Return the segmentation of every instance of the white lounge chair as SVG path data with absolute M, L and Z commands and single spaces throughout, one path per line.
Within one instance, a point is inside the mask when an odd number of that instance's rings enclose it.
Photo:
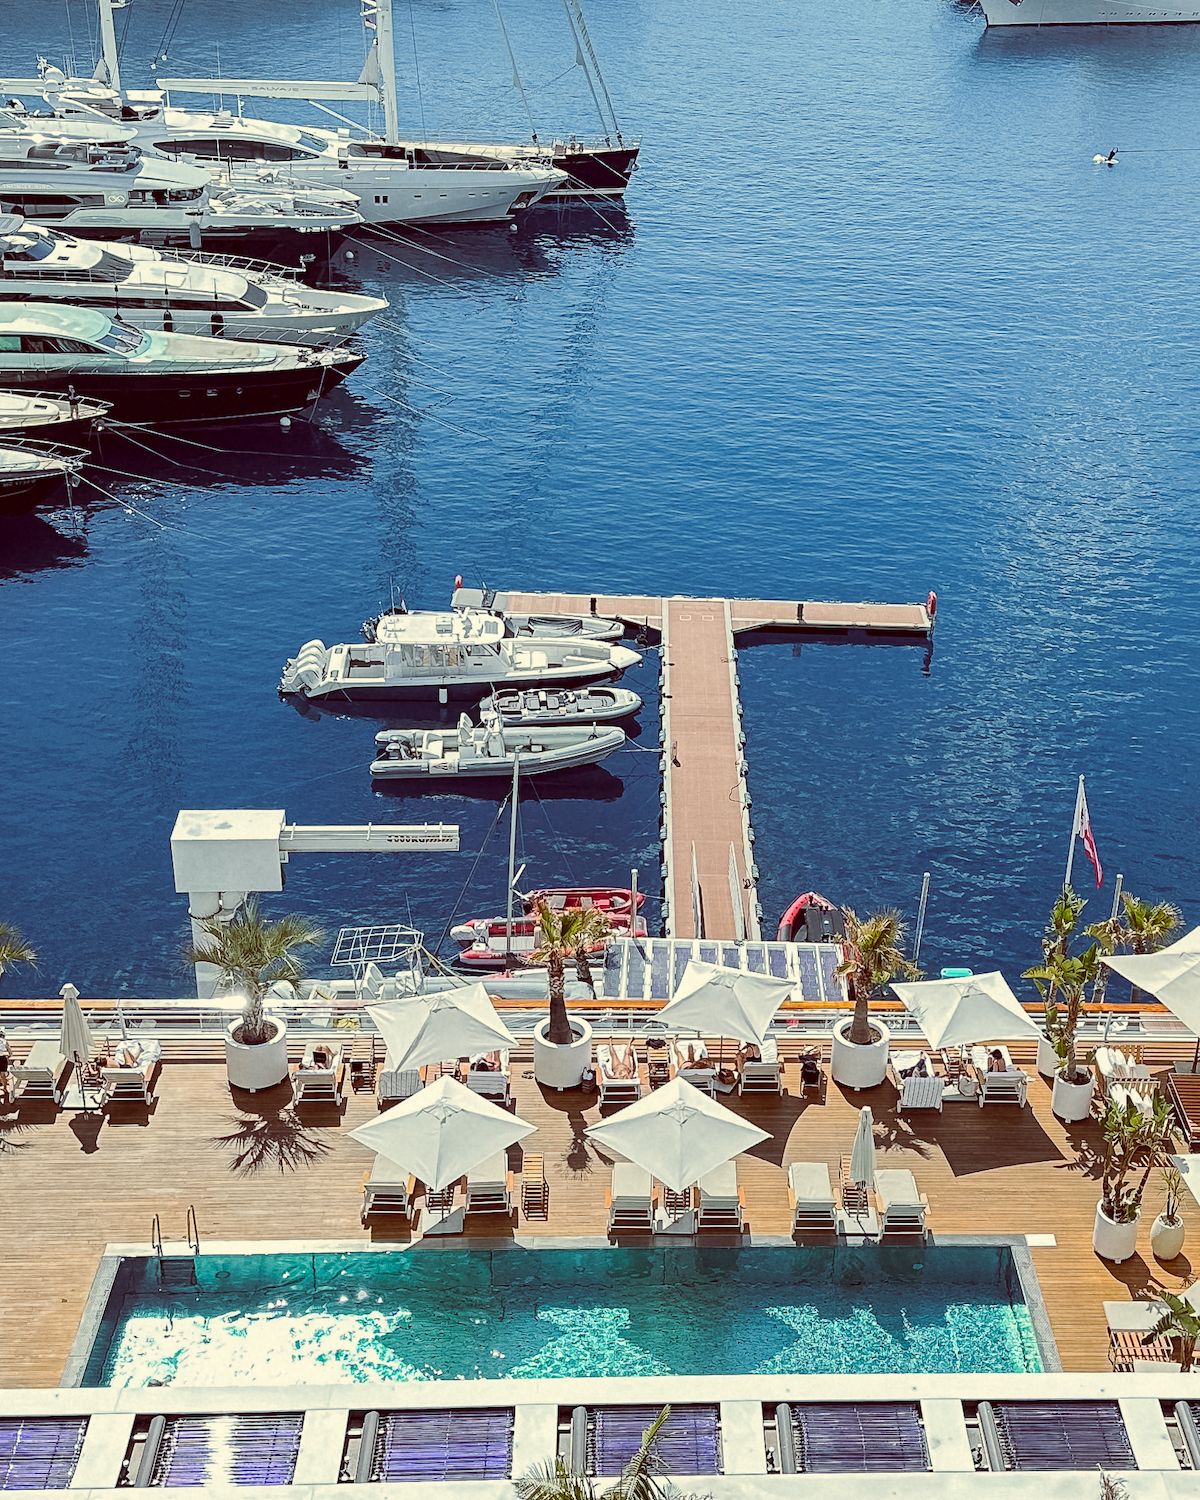
M 721 1230 L 741 1232 L 744 1218 L 744 1193 L 738 1184 L 736 1162 L 728 1161 L 700 1178 L 698 1186 L 696 1226 L 698 1230 Z
M 703 1092 L 713 1097 L 716 1090 L 716 1069 L 711 1066 L 690 1066 L 687 1059 L 688 1048 L 691 1049 L 693 1059 L 697 1061 L 708 1059 L 709 1055 L 705 1043 L 698 1038 L 681 1038 L 676 1039 L 672 1047 L 672 1057 L 675 1063 L 675 1074 Z M 683 1062 L 676 1056 L 677 1052 L 683 1056 Z
M 606 1206 L 608 1210 L 608 1230 L 610 1234 L 626 1232 L 653 1232 L 655 1208 L 652 1180 L 649 1172 L 630 1163 L 618 1163 L 613 1165 L 610 1186 L 606 1193 Z
M 1106 1098 L 1111 1097 L 1114 1086 L 1121 1085 L 1138 1089 L 1150 1083 L 1153 1076 L 1148 1066 L 1116 1047 L 1100 1046 L 1094 1054 L 1094 1067 L 1102 1095 Z
M 378 1109 L 383 1110 L 413 1096 L 422 1086 L 421 1073 L 416 1069 L 397 1069 L 392 1067 L 389 1059 L 385 1058 L 385 1062 L 376 1079 L 376 1097 Z
M 41 1040 L 34 1043 L 23 1063 L 13 1065 L 11 1070 L 14 1081 L 20 1085 L 17 1095 L 21 1100 L 49 1100 L 58 1105 L 62 1104 L 66 1089 L 66 1078 L 71 1065 L 59 1049 L 57 1042 L 50 1040 Z
M 467 1180 L 465 1213 L 497 1213 L 511 1215 L 513 1208 L 513 1175 L 508 1168 L 507 1153 L 502 1151 L 488 1158 L 468 1173 Z
M 925 1236 L 928 1201 L 920 1194 L 913 1173 L 906 1169 L 881 1169 L 876 1171 L 874 1183 L 876 1200 L 880 1213 L 880 1235 L 892 1233 Z
M 779 1094 L 782 1090 L 782 1068 L 779 1058 L 777 1040 L 771 1035 L 764 1039 L 759 1048 L 761 1056 L 759 1060 L 749 1060 L 742 1064 L 738 1079 L 738 1095 L 750 1092 L 755 1092 Z
M 364 1193 L 361 1217 L 364 1226 L 372 1215 L 386 1215 L 399 1216 L 407 1223 L 411 1222 L 413 1210 L 413 1192 L 415 1184 L 413 1177 L 391 1159 L 377 1154 L 370 1173 L 364 1178 Z
M 827 1164 L 823 1162 L 793 1162 L 788 1169 L 788 1191 L 792 1214 L 792 1232 L 837 1231 L 836 1207 Z
M 110 1103 L 152 1104 L 161 1061 L 161 1043 L 156 1040 L 122 1039 L 110 1045 L 112 1064 L 101 1068 L 102 1089 L 100 1099 L 101 1107 Z
M 616 1076 L 614 1072 L 615 1063 L 613 1051 L 614 1043 L 610 1041 L 596 1046 L 595 1052 L 600 1105 L 636 1102 L 641 1096 L 640 1077 L 635 1063 L 635 1071 L 632 1077 Z
M 909 1110 L 928 1109 L 942 1110 L 945 1079 L 933 1072 L 932 1062 L 924 1052 L 916 1051 L 892 1054 L 888 1062 L 888 1077 L 899 1094 L 897 1109 L 902 1113 Z M 924 1057 L 927 1071 L 923 1073 L 915 1072 Z
M 510 1063 L 510 1053 L 506 1050 L 499 1053 L 500 1068 L 481 1068 L 477 1066 L 483 1055 L 472 1059 L 465 1076 L 466 1086 L 473 1092 L 503 1107 L 509 1107 L 512 1102 Z
M 1013 1065 L 1006 1047 L 1001 1046 L 997 1049 L 1001 1052 L 1005 1065 L 1004 1071 L 989 1071 L 987 1066 L 989 1049 L 982 1047 L 974 1047 L 971 1054 L 978 1090 L 977 1101 L 980 1107 L 991 1103 L 1014 1104 L 1023 1108 L 1027 1100 L 1028 1078 L 1024 1072 Z
M 322 1104 L 340 1106 L 342 1102 L 345 1071 L 344 1051 L 342 1047 L 325 1047 L 332 1060 L 319 1067 L 314 1060 L 314 1046 L 310 1044 L 301 1063 L 292 1070 L 293 1105 Z

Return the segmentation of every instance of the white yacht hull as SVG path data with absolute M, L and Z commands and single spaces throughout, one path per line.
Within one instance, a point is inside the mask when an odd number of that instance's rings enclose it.
M 1127 3 L 1123 0 L 979 0 L 989 27 L 1012 26 L 1119 25 L 1200 23 L 1200 3 L 1153 3 L 1145 4 Z

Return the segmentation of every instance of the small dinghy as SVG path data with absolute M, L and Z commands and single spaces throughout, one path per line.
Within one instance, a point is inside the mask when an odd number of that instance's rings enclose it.
M 776 940 L 783 942 L 838 942 L 845 936 L 845 924 L 842 910 L 816 892 L 809 891 L 797 897 L 780 919 Z
M 532 919 L 538 905 L 544 902 L 553 910 L 594 909 L 604 913 L 613 929 L 627 933 L 633 894 L 630 888 L 597 887 L 549 888 L 518 894 L 526 917 Z M 504 925 L 504 917 L 470 918 L 450 928 L 450 937 L 464 947 L 472 945 L 497 924 Z M 637 903 L 639 910 L 645 904 L 645 893 L 638 892 Z
M 70 488 L 78 478 L 82 462 L 88 456 L 81 450 L 54 445 L 23 444 L 0 447 L 0 512 L 24 509 L 45 498 L 64 485 Z
M 457 965 L 474 970 L 505 970 L 527 965 L 540 942 L 537 920 L 530 916 L 514 917 L 510 926 L 505 917 L 483 920 L 452 929 L 452 933 L 463 947 L 454 960 Z M 631 934 L 628 913 L 622 917 L 614 915 L 612 919 L 613 936 L 627 937 Z M 606 940 L 589 948 L 589 956 L 598 957 L 608 945 Z M 644 937 L 647 931 L 645 921 L 637 918 L 637 936 Z
M 625 743 L 625 735 L 620 729 L 590 725 L 541 728 L 504 725 L 492 714 L 475 727 L 466 714 L 461 716 L 456 730 L 408 728 L 382 731 L 376 735 L 377 757 L 371 764 L 371 775 L 376 778 L 426 780 L 454 777 L 501 777 L 511 775 L 516 763 L 522 776 L 536 775 L 598 763 Z
M 483 712 L 497 714 L 505 724 L 533 725 L 586 724 L 615 720 L 632 716 L 643 706 L 640 696 L 631 690 L 617 687 L 595 686 L 574 691 L 538 689 L 498 692 L 485 699 L 480 706 Z

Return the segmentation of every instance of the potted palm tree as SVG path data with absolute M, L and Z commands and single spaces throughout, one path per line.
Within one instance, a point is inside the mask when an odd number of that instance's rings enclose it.
M 852 910 L 845 911 L 845 935 L 841 941 L 844 958 L 837 971 L 846 978 L 848 994 L 855 1007 L 852 1016 L 835 1023 L 832 1036 L 831 1075 L 835 1082 L 856 1090 L 880 1085 L 886 1074 L 891 1032 L 882 1021 L 870 1015 L 870 1003 L 897 974 L 917 980 L 921 973 L 904 955 L 905 926 L 899 911 L 888 909 L 860 919 Z
M 1145 1106 L 1131 1096 L 1110 1102 L 1103 1120 L 1104 1152 L 1101 1199 L 1097 1206 L 1093 1234 L 1093 1248 L 1100 1257 L 1118 1264 L 1135 1254 L 1142 1199 L 1152 1169 L 1165 1157 L 1173 1123 L 1169 1104 L 1156 1092 Z
M 1071 1123 L 1085 1120 L 1090 1113 L 1095 1080 L 1086 1060 L 1078 1059 L 1076 1037 L 1087 987 L 1095 983 L 1099 967 L 1100 947 L 1093 941 L 1081 954 L 1071 955 L 1063 951 L 1054 952 L 1047 961 L 1024 972 L 1023 976 L 1034 981 L 1045 1003 L 1045 1035 L 1055 1052 L 1056 1062 L 1052 1094 L 1052 1110 L 1060 1119 Z
M 1157 1299 L 1163 1304 L 1163 1312 L 1154 1326 L 1145 1333 L 1142 1340 L 1143 1344 L 1148 1344 L 1168 1334 L 1179 1341 L 1180 1367 L 1182 1372 L 1188 1372 L 1192 1369 L 1197 1342 L 1200 1337 L 1200 1313 L 1184 1298 L 1172 1293 L 1163 1291 Z
M 36 952 L 15 926 L 6 922 L 0 922 L 0 979 L 7 969 L 23 964 L 33 965 L 36 961 Z
M 1163 1208 L 1152 1224 L 1150 1237 L 1152 1252 L 1159 1261 L 1171 1261 L 1182 1252 L 1185 1238 L 1185 1226 L 1179 1207 L 1183 1186 L 1183 1175 L 1172 1159 L 1166 1158 L 1161 1165 L 1160 1172 L 1165 1194 Z
M 1059 957 L 1066 956 L 1086 902 L 1065 885 L 1053 904 L 1041 941 L 1044 967 L 1051 968 Z M 1054 1043 L 1046 1031 L 1038 1039 L 1037 1064 L 1038 1073 L 1047 1078 L 1053 1078 L 1060 1068 L 1060 1060 Z M 1052 988 L 1043 996 L 1047 1003 L 1052 1002 L 1054 997 Z
M 590 978 L 586 949 L 602 941 L 609 928 L 603 914 L 591 908 L 553 908 L 541 900 L 535 908 L 538 944 L 529 961 L 547 967 L 549 1014 L 536 1025 L 533 1036 L 534 1074 L 539 1084 L 559 1091 L 579 1085 L 592 1060 L 592 1027 L 583 1017 L 570 1018 L 565 999 L 566 961 L 574 959 L 579 976 Z
M 205 939 L 189 946 L 185 954 L 188 964 L 208 964 L 217 971 L 219 988 L 243 998 L 243 1013 L 226 1027 L 225 1048 L 230 1087 L 257 1092 L 277 1085 L 288 1076 L 286 1022 L 265 1011 L 265 1001 L 273 985 L 298 982 L 304 972 L 296 951 L 322 940 L 321 929 L 301 916 L 289 915 L 272 922 L 263 919 L 257 902 L 251 898 L 229 922 L 214 917 L 200 923 Z

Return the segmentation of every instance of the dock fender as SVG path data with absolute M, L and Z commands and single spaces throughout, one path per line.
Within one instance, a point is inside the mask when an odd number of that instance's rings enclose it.
M 936 617 L 938 603 L 938 599 L 936 591 L 930 590 L 927 595 L 926 605 L 931 621 Z

